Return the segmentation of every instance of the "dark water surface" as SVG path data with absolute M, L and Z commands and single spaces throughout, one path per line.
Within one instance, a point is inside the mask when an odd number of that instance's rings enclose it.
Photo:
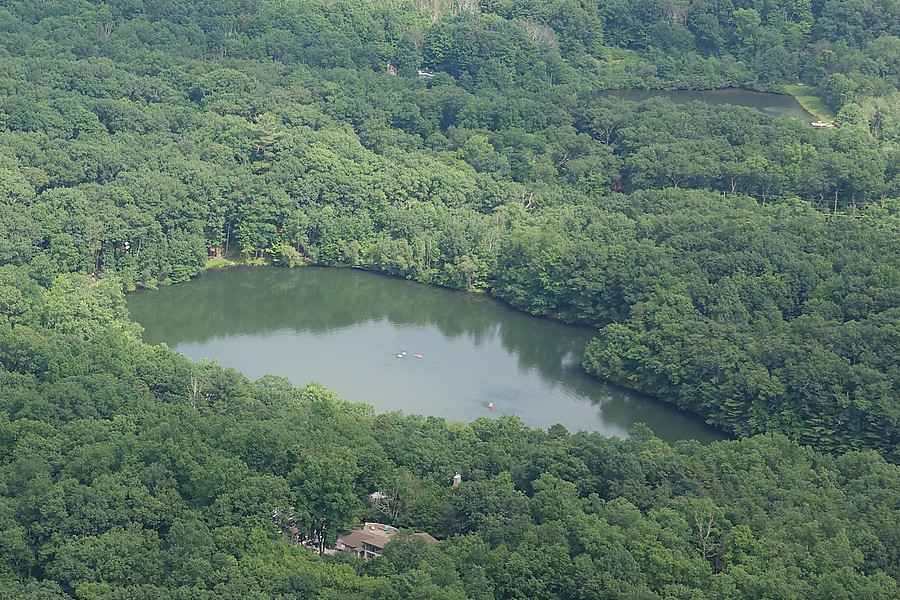
M 692 101 L 700 101 L 710 104 L 717 105 L 728 104 L 753 108 L 774 116 L 788 116 L 809 122 L 816 121 L 815 117 L 804 109 L 793 96 L 785 94 L 777 94 L 758 92 L 734 88 L 697 91 L 691 90 L 610 90 L 599 93 L 603 96 L 613 96 L 634 101 L 642 101 L 656 97 L 663 97 L 678 103 L 686 103 Z
M 267 374 L 283 375 L 299 386 L 316 380 L 351 401 L 368 403 L 381 413 L 396 410 L 468 422 L 482 416 L 517 415 L 529 426 L 544 428 L 559 422 L 571 431 L 586 430 L 623 437 L 634 422 L 644 422 L 666 441 L 693 437 L 704 442 L 725 437 L 698 419 L 669 405 L 588 377 L 580 367 L 581 354 L 593 332 L 519 313 L 483 295 L 466 294 L 355 270 L 307 267 L 293 270 L 273 268 L 234 268 L 208 272 L 189 282 L 128 295 L 128 305 L 133 319 L 144 327 L 144 341 L 153 344 L 164 342 L 193 359 L 215 359 L 255 379 Z

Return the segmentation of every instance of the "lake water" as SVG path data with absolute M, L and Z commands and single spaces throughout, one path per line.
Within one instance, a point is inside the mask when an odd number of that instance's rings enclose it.
M 587 430 L 624 438 L 632 424 L 642 421 L 668 442 L 689 437 L 705 442 L 726 437 L 697 418 L 659 401 L 592 379 L 580 367 L 582 352 L 593 331 L 527 316 L 483 295 L 467 294 L 356 270 L 307 267 L 294 269 L 240 267 L 208 272 L 187 283 L 133 293 L 127 297 L 132 318 L 144 327 L 143 340 L 152 344 L 164 342 L 193 359 L 216 359 L 221 366 L 233 367 L 254 380 L 268 374 L 283 375 L 299 386 L 316 380 L 348 400 L 372 405 L 378 412 L 401 411 L 466 422 L 485 416 L 518 415 L 527 425 L 544 429 L 559 422 L 571 431 Z
M 767 114 L 774 116 L 788 116 L 808 122 L 819 120 L 804 109 L 793 96 L 785 94 L 777 94 L 758 92 L 734 88 L 696 91 L 692 90 L 639 90 L 635 89 L 621 90 L 609 90 L 601 92 L 600 96 L 613 96 L 634 101 L 642 101 L 656 97 L 663 97 L 678 103 L 685 103 L 693 101 L 701 101 L 708 104 L 719 105 L 727 104 L 755 108 Z

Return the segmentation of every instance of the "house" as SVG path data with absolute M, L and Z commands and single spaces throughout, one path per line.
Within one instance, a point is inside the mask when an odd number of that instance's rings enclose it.
M 433 78 L 434 76 L 435 75 L 431 73 L 423 70 L 419 70 L 418 73 L 418 77 L 423 78 Z
M 400 531 L 396 528 L 388 525 L 366 522 L 361 529 L 344 532 L 337 538 L 336 551 L 348 551 L 365 559 L 381 556 L 386 545 Z M 437 544 L 438 540 L 426 533 L 414 533 L 432 544 Z

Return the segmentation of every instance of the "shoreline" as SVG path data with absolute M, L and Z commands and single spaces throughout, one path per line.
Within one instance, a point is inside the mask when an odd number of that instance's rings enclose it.
M 827 118 L 827 108 L 817 98 L 810 96 L 803 97 L 802 103 L 797 94 L 806 90 L 801 86 L 797 86 L 798 91 L 781 86 L 772 87 L 767 91 L 745 87 L 732 86 L 723 88 L 691 89 L 643 89 L 627 88 L 600 90 L 599 96 L 617 96 L 626 100 L 641 101 L 649 97 L 661 96 L 677 103 L 683 103 L 690 100 L 697 100 L 712 105 L 730 104 L 756 109 L 771 116 L 782 115 L 808 123 Z M 774 106 L 764 98 L 782 98 L 774 101 Z M 689 96 L 693 94 L 698 97 L 684 97 L 679 94 Z
M 796 84 L 785 84 L 782 88 L 784 94 L 792 96 L 805 110 L 821 121 L 829 122 L 834 121 L 835 117 L 827 106 L 823 103 L 819 97 L 809 93 L 815 88 L 810 88 Z

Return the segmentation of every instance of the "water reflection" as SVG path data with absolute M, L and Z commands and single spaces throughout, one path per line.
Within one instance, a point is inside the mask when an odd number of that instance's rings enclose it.
M 449 339 L 467 336 L 473 345 L 479 346 L 499 335 L 504 347 L 518 357 L 523 369 L 538 367 L 545 372 L 560 373 L 563 359 L 578 361 L 593 332 L 588 329 L 567 327 L 569 335 L 559 336 L 559 324 L 506 309 L 490 298 L 383 277 L 360 271 L 311 268 L 291 271 L 260 268 L 237 268 L 208 273 L 183 286 L 172 286 L 153 291 L 140 291 L 130 296 L 129 305 L 136 320 L 152 318 L 152 326 L 143 336 L 148 343 L 167 342 L 170 346 L 208 341 L 212 338 L 249 334 L 258 335 L 288 330 L 298 333 L 326 334 L 363 323 L 385 320 L 396 325 L 419 326 L 434 325 Z M 340 278 L 339 291 L 334 287 Z
M 730 105 L 754 108 L 772 116 L 787 116 L 809 122 L 817 120 L 814 116 L 804 109 L 794 97 L 786 94 L 778 94 L 759 92 L 735 88 L 727 88 L 715 90 L 639 90 L 635 89 L 609 90 L 601 92 L 600 96 L 613 96 L 633 101 L 644 101 L 652 98 L 663 97 L 677 103 L 685 103 L 696 101 L 714 105 Z
M 490 401 L 496 405 L 495 417 L 505 411 L 519 416 L 529 425 L 544 428 L 559 422 L 571 430 L 586 429 L 623 437 L 634 422 L 644 422 L 666 440 L 694 437 L 703 441 L 720 438 L 721 434 L 670 406 L 589 378 L 580 367 L 581 354 L 592 333 L 590 329 L 570 327 L 511 310 L 486 296 L 466 294 L 359 271 L 307 268 L 294 270 L 263 268 L 235 268 L 207 273 L 188 283 L 130 295 L 128 303 L 133 318 L 145 327 L 144 338 L 149 344 L 163 342 L 195 359 L 216 358 L 221 364 L 239 369 L 253 379 L 272 373 L 287 376 L 299 386 L 316 379 L 350 400 L 370 403 L 380 412 L 399 410 L 465 421 L 492 414 L 485 407 Z M 421 361 L 412 357 L 417 352 L 426 356 Z M 408 354 L 400 360 L 396 355 L 404 350 Z

